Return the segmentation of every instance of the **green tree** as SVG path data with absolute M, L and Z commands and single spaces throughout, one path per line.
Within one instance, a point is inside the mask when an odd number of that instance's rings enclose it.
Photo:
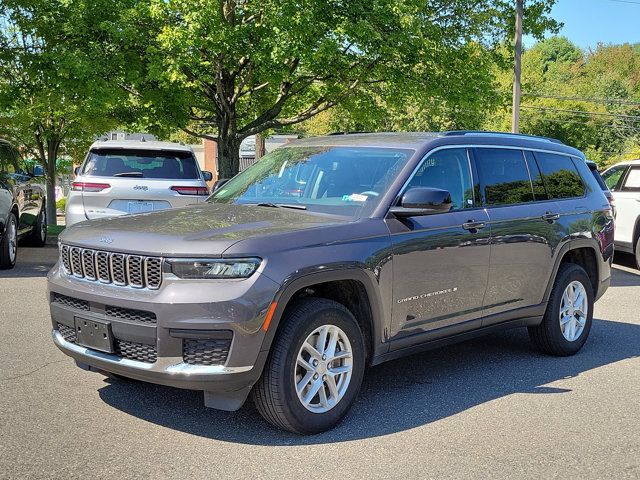
M 521 126 L 521 132 L 557 138 L 586 152 L 590 158 L 604 164 L 624 157 L 627 152 L 634 152 L 639 143 L 640 123 L 640 47 L 629 45 L 599 45 L 595 50 L 583 51 L 564 37 L 552 37 L 537 44 L 523 54 L 523 95 Z M 510 92 L 512 77 L 510 70 L 497 70 L 496 75 L 499 90 L 503 93 L 503 106 L 490 115 L 485 123 L 486 128 L 507 131 L 510 127 Z
M 240 142 L 249 135 L 290 127 L 341 104 L 363 124 L 389 125 L 407 129 L 426 124 L 439 115 L 463 119 L 467 104 L 486 104 L 490 90 L 489 65 L 483 52 L 510 35 L 514 12 L 511 0 L 352 0 L 345 2 L 334 0 L 149 0 L 113 2 L 119 5 L 109 10 L 112 16 L 99 24 L 96 36 L 110 55 L 110 61 L 118 62 L 119 84 L 131 94 L 132 103 L 141 114 L 137 123 L 157 131 L 178 126 L 191 134 L 219 142 L 220 176 L 229 177 L 238 172 Z M 529 0 L 526 31 L 538 35 L 557 24 L 546 16 L 555 0 Z M 427 108 L 438 113 L 433 118 Z
M 114 119 L 107 114 L 116 97 L 122 94 L 105 80 L 109 75 L 98 51 L 91 51 L 86 44 L 80 50 L 75 39 L 86 38 L 90 26 L 84 21 L 92 15 L 103 15 L 99 3 L 82 5 L 87 10 L 81 15 L 67 3 L 45 0 L 25 2 L 0 0 L 0 135 L 16 143 L 22 150 L 23 156 L 34 158 L 45 167 L 46 177 L 48 223 L 56 224 L 55 199 L 56 164 L 61 152 L 73 156 L 86 149 L 94 136 L 107 130 L 114 124 Z

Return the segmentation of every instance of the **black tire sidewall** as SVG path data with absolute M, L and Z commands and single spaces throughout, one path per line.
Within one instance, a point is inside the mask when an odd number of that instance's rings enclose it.
M 7 269 L 12 269 L 15 265 L 17 261 L 18 249 L 16 248 L 15 258 L 11 262 L 9 252 L 9 239 L 7 235 L 9 223 L 13 222 L 15 226 L 16 236 L 16 245 L 17 243 L 17 221 L 15 215 L 11 212 L 5 226 L 5 230 L 3 233 L 2 240 L 0 243 L 0 268 Z
M 40 247 L 45 245 L 47 236 L 46 225 L 46 212 L 44 204 L 39 214 L 35 225 L 30 237 L 30 244 L 34 246 L 38 246 Z
M 587 340 L 589 335 L 592 324 L 594 304 L 594 296 L 592 284 L 586 272 L 579 265 L 571 265 L 562 271 L 556 282 L 552 296 L 548 308 L 545 319 L 545 327 L 549 330 L 563 354 L 572 355 L 580 350 Z M 579 281 L 585 289 L 587 295 L 588 305 L 588 310 L 586 318 L 585 326 L 582 333 L 578 339 L 570 341 L 565 338 L 560 327 L 559 315 L 563 293 L 569 284 L 574 281 Z
M 334 426 L 348 411 L 355 399 L 360 389 L 364 372 L 365 362 L 365 353 L 361 330 L 352 315 L 345 309 L 330 305 L 334 302 L 327 301 L 325 307 L 314 311 L 303 323 L 299 323 L 290 339 L 283 363 L 278 374 L 280 380 L 279 385 L 288 411 L 284 413 L 290 422 L 298 431 L 310 434 L 322 432 Z M 342 329 L 349 339 L 353 354 L 353 365 L 352 374 L 347 392 L 337 405 L 327 412 L 320 414 L 311 412 L 302 405 L 295 390 L 294 373 L 298 352 L 306 338 L 317 328 L 329 324 L 334 325 Z

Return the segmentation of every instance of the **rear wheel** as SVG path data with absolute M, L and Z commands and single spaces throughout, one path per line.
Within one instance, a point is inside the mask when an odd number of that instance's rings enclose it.
M 4 233 L 0 242 L 0 269 L 11 269 L 16 265 L 17 251 L 17 221 L 14 214 L 10 213 L 6 224 Z
M 327 299 L 306 298 L 289 309 L 278 336 L 274 341 L 269 359 L 262 376 L 253 389 L 253 400 L 258 410 L 267 421 L 279 428 L 301 434 L 313 434 L 328 430 L 338 423 L 350 408 L 361 386 L 365 363 L 364 343 L 361 331 L 354 317 L 343 305 Z
M 635 258 L 636 266 L 639 270 L 640 268 L 640 238 L 636 240 L 634 252 L 635 254 Z
M 594 298 L 592 284 L 585 270 L 577 264 L 567 263 L 560 266 L 542 323 L 538 326 L 529 328 L 530 337 L 534 345 L 541 351 L 548 354 L 560 356 L 566 356 L 575 354 L 581 349 L 588 337 L 592 322 Z
M 33 229 L 28 239 L 29 244 L 38 247 L 42 247 L 46 244 L 47 232 L 47 228 L 46 209 L 44 204 L 39 214 Z

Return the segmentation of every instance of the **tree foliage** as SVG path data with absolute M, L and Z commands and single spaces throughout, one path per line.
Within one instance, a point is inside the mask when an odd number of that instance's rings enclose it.
M 56 164 L 60 153 L 76 155 L 85 150 L 94 135 L 104 132 L 116 122 L 109 112 L 118 91 L 107 80 L 109 72 L 105 70 L 101 52 L 92 50 L 90 44 L 83 44 L 91 27 L 85 19 L 102 15 L 101 5 L 94 3 L 81 5 L 85 12 L 78 12 L 78 7 L 62 1 L 36 0 L 25 2 L 9 0 L 0 0 L 0 135 L 16 143 L 22 150 L 24 156 L 34 158 L 45 167 L 47 179 L 47 198 L 54 198 Z M 47 204 L 48 222 L 55 223 L 55 201 Z
M 340 104 L 358 124 L 408 129 L 430 125 L 439 117 L 450 119 L 453 126 L 466 122 L 465 111 L 490 104 L 488 49 L 510 35 L 514 12 L 512 2 L 505 0 L 300 0 L 155 0 L 118 2 L 117 14 L 100 27 L 105 33 L 98 36 L 115 61 L 119 61 L 120 84 L 131 93 L 132 102 L 147 114 L 138 121 L 159 130 L 176 125 L 196 136 L 218 140 L 221 176 L 229 177 L 238 171 L 238 149 L 242 138 L 271 129 L 283 129 L 302 122 Z M 554 0 L 530 0 L 526 30 L 537 35 L 557 24 L 546 16 Z
M 521 130 L 525 133 L 547 136 L 559 139 L 586 152 L 592 159 L 604 164 L 613 162 L 617 159 L 636 154 L 640 139 L 640 45 L 598 45 L 595 50 L 583 51 L 564 37 L 553 37 L 538 43 L 523 54 L 523 99 L 521 113 Z M 500 90 L 503 94 L 503 106 L 487 119 L 484 127 L 500 130 L 508 130 L 510 125 L 510 101 L 511 73 L 507 71 L 499 71 L 496 75 Z

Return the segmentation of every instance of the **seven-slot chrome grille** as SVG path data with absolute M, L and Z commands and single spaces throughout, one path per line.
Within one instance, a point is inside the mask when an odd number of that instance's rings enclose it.
M 76 247 L 62 244 L 60 248 L 61 260 L 65 273 L 83 279 L 105 283 L 111 283 L 118 286 L 127 286 L 138 288 L 158 289 L 162 281 L 162 258 L 141 256 Z

